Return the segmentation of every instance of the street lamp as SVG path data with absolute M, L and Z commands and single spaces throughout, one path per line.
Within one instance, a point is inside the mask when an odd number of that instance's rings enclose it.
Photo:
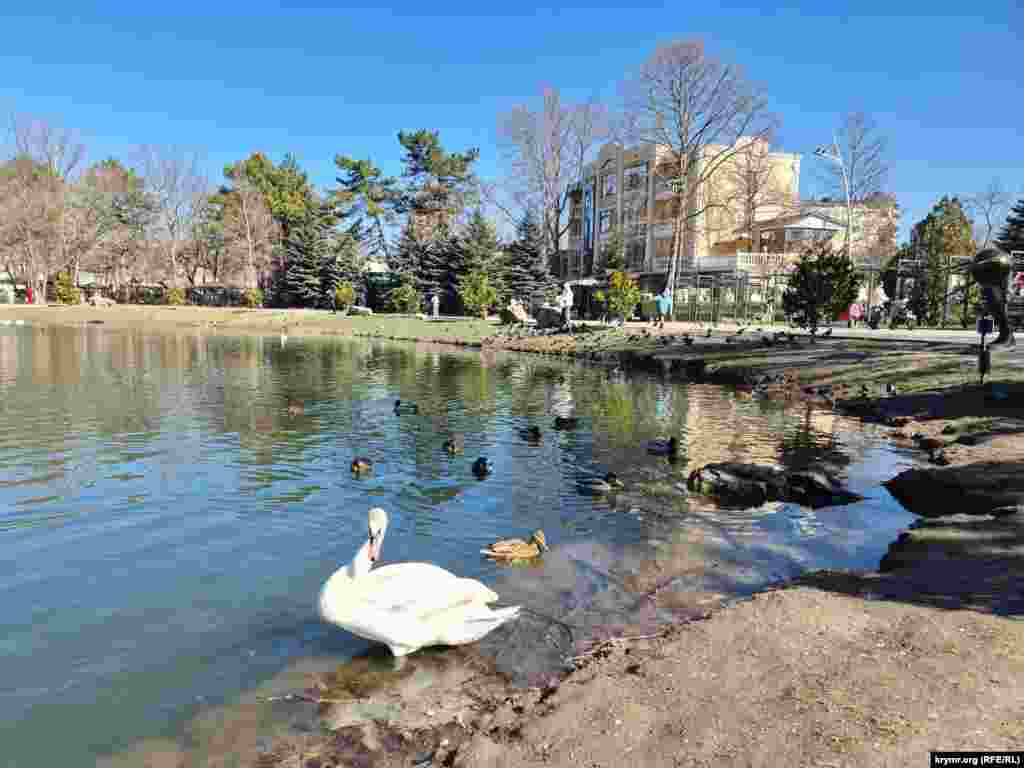
M 836 139 L 831 147 L 821 146 L 816 148 L 814 154 L 819 157 L 830 160 L 838 164 L 841 169 L 846 200 L 847 213 L 846 232 L 846 245 L 847 255 L 852 261 L 851 244 L 851 222 L 852 218 L 849 182 L 845 165 L 841 154 L 839 150 L 838 142 Z

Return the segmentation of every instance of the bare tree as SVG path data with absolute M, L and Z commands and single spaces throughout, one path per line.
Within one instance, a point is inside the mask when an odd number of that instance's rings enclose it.
M 557 89 L 544 87 L 539 110 L 523 104 L 498 116 L 498 134 L 508 170 L 504 184 L 512 201 L 510 206 L 496 205 L 517 224 L 528 210 L 535 214 L 543 226 L 545 253 L 556 251 L 569 226 L 567 214 L 572 185 L 582 181 L 585 166 L 591 159 L 600 143 L 610 135 L 610 124 L 607 109 L 594 101 L 581 104 L 564 103 Z
M 225 244 L 229 254 L 244 273 L 243 283 L 248 287 L 255 286 L 270 264 L 274 248 L 280 241 L 280 229 L 266 203 L 265 197 L 255 184 L 243 174 L 237 174 L 231 179 L 233 188 L 220 196 L 223 200 L 223 221 Z
M 875 121 L 864 112 L 852 112 L 845 115 L 835 136 L 835 145 L 843 164 L 829 162 L 818 165 L 827 194 L 836 199 L 845 200 L 846 190 L 843 174 L 845 169 L 850 201 L 864 201 L 882 192 L 886 182 L 889 168 L 886 160 L 887 140 L 878 134 Z
M 1000 178 L 993 177 L 982 192 L 965 198 L 965 207 L 974 216 L 975 241 L 980 243 L 980 248 L 987 248 L 994 231 L 1005 218 L 1014 198 L 1003 184 Z
M 668 269 L 668 293 L 674 293 L 677 272 L 688 238 L 693 247 L 692 222 L 710 207 L 721 204 L 706 194 L 708 184 L 746 144 L 746 139 L 766 139 L 775 126 L 760 89 L 747 81 L 738 66 L 724 63 L 707 55 L 701 40 L 684 40 L 661 45 L 644 63 L 637 74 L 623 83 L 624 111 L 622 134 L 630 140 L 654 144 L 661 158 L 658 165 L 658 175 L 668 174 L 675 183 L 673 244 Z
M 189 230 L 197 203 L 206 192 L 209 185 L 208 181 L 199 170 L 199 162 L 196 154 L 179 149 L 144 146 L 139 150 L 145 183 L 157 206 L 159 220 L 164 238 L 164 246 L 169 274 L 169 283 L 173 286 L 178 284 L 178 251 Z
M 44 248 L 33 259 L 40 271 L 31 275 L 31 281 L 38 286 L 35 292 L 38 303 L 45 300 L 46 275 L 53 270 L 71 268 L 77 282 L 79 261 L 70 255 L 69 240 L 72 231 L 69 222 L 70 193 L 77 172 L 85 156 L 85 146 L 79 142 L 75 132 L 55 125 L 43 119 L 26 115 L 14 115 L 11 120 L 11 131 L 16 158 L 28 162 L 21 165 L 19 176 L 23 187 L 22 192 L 31 195 L 36 203 L 45 209 L 41 221 L 35 222 L 47 232 L 45 238 L 34 240 L 34 246 Z
M 741 234 L 751 238 L 751 249 L 756 250 L 753 236 L 757 223 L 770 216 L 779 216 L 799 209 L 799 192 L 789 184 L 790 179 L 796 177 L 796 170 L 782 168 L 780 159 L 770 152 L 772 136 L 767 134 L 759 139 L 740 138 L 738 151 L 723 166 L 714 179 L 706 185 L 704 196 L 708 206 L 707 217 L 709 224 L 705 229 L 709 248 L 726 233 Z

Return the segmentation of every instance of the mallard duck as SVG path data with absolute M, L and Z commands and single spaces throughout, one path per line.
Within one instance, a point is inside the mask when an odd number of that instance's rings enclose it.
M 451 455 L 459 454 L 464 451 L 464 438 L 460 435 L 454 435 L 446 440 L 444 443 L 444 450 Z
M 488 459 L 484 457 L 480 457 L 472 464 L 472 471 L 478 478 L 482 478 L 491 473 L 491 466 Z
M 364 457 L 356 457 L 352 459 L 351 466 L 352 473 L 358 475 L 367 474 L 372 472 L 373 462 L 370 458 Z
M 540 428 L 536 426 L 531 426 L 531 427 L 520 430 L 520 436 L 525 440 L 529 442 L 536 443 L 542 441 L 542 432 Z
M 404 403 L 399 399 L 395 401 L 394 410 L 396 414 L 414 414 L 418 413 L 418 406 L 414 403 Z
M 609 472 L 602 478 L 595 477 L 591 478 L 583 478 L 577 481 L 579 488 L 584 491 L 595 493 L 609 493 L 614 490 L 624 488 L 623 484 L 618 478 L 614 472 Z
M 554 425 L 556 429 L 575 429 L 578 425 L 578 417 L 568 417 L 556 416 L 554 420 Z
M 506 560 L 518 560 L 535 558 L 548 549 L 543 531 L 537 530 L 532 535 L 528 542 L 521 539 L 509 539 L 496 542 L 487 549 L 479 550 L 485 555 L 493 559 Z
M 657 439 L 647 442 L 647 449 L 649 453 L 657 455 L 664 455 L 673 456 L 678 453 L 678 439 L 674 436 L 666 440 Z
M 304 414 L 304 407 L 302 403 L 295 401 L 293 401 L 288 404 L 287 411 L 289 415 L 294 417 Z

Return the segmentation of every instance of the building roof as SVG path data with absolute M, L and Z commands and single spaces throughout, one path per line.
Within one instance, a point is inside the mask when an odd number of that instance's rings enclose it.
M 766 220 L 757 223 L 757 228 L 761 230 L 767 230 L 801 228 L 832 229 L 840 230 L 844 228 L 844 224 L 826 215 L 817 212 L 810 211 L 801 213 L 789 214 Z

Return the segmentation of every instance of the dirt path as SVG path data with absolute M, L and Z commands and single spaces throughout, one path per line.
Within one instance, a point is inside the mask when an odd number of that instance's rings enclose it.
M 449 691 L 430 689 L 425 707 L 450 705 L 442 724 L 421 728 L 374 723 L 341 728 L 317 746 L 294 750 L 284 743 L 266 765 L 313 767 L 344 766 L 395 768 L 419 765 L 489 768 L 665 766 L 927 766 L 929 750 L 1024 750 L 1024 623 L 975 612 L 939 609 L 845 595 L 805 585 L 764 593 L 700 621 L 677 627 L 668 637 L 623 643 L 607 648 L 556 688 L 514 692 L 482 688 L 471 704 Z

